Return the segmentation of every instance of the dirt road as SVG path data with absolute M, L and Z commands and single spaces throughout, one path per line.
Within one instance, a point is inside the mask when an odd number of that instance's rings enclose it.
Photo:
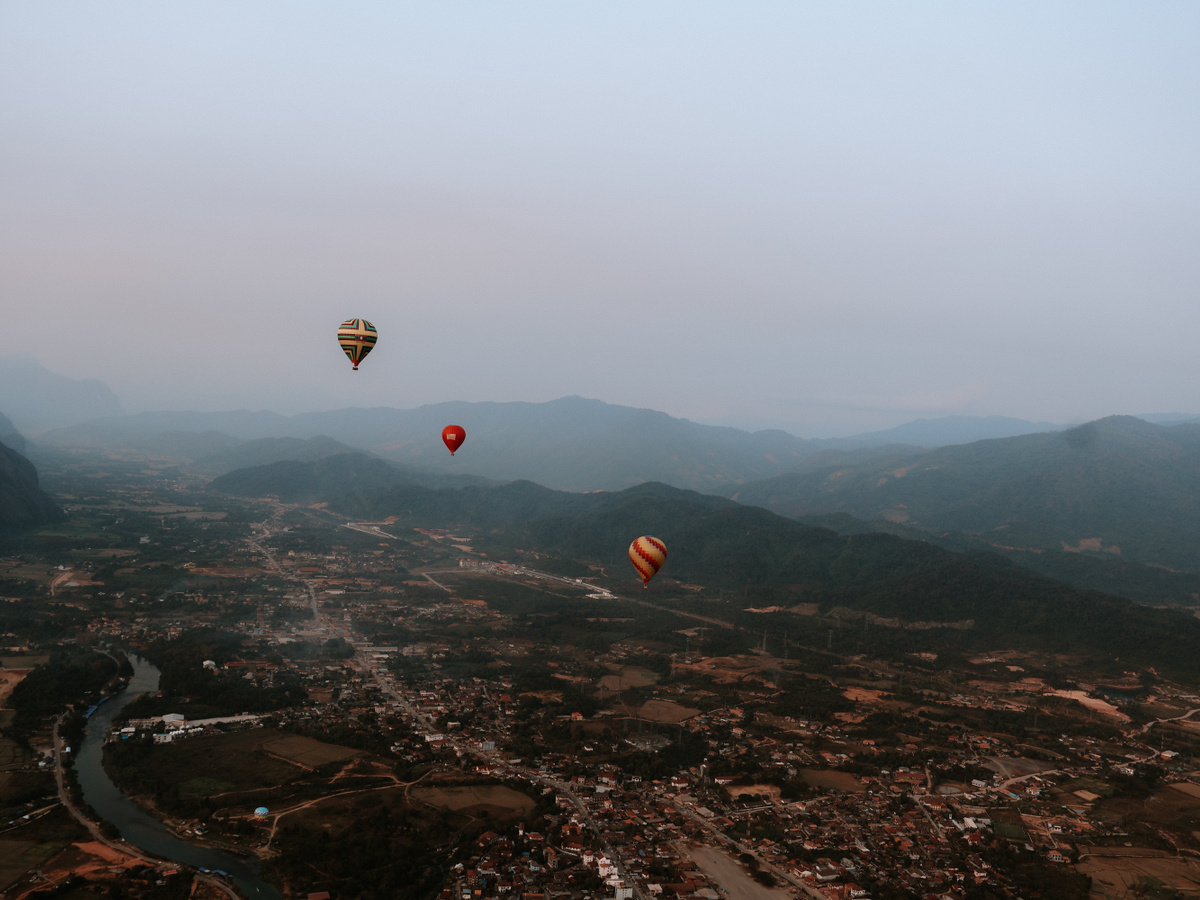
M 739 862 L 715 847 L 683 845 L 679 848 L 687 854 L 697 868 L 721 890 L 723 897 L 733 900 L 791 900 L 792 894 L 782 887 L 768 888 L 754 881 Z

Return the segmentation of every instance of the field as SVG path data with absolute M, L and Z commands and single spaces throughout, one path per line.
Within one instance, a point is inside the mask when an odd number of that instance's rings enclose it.
M 1187 897 L 1200 896 L 1200 863 L 1193 859 L 1173 856 L 1164 851 L 1117 847 L 1111 848 L 1096 848 L 1080 847 L 1084 854 L 1077 865 L 1077 870 L 1093 879 L 1091 898 L 1095 900 L 1115 900 L 1145 896 L 1147 888 L 1161 887 L 1177 891 Z
M 678 672 L 689 672 L 698 675 L 707 675 L 719 684 L 730 685 L 737 684 L 747 679 L 761 677 L 762 673 L 769 670 L 778 670 L 784 661 L 764 656 L 734 656 L 732 657 L 714 657 L 687 664 L 680 663 L 675 666 Z
M 531 797 L 502 785 L 470 785 L 441 787 L 425 786 L 411 788 L 410 798 L 435 808 L 472 815 L 487 813 L 500 818 L 514 814 L 525 815 L 534 810 L 535 804 Z
M 19 745 L 13 741 L 7 738 L 0 738 L 0 770 L 22 765 L 26 761 L 27 755 L 25 750 Z
M 108 548 L 92 549 L 77 549 L 72 551 L 71 555 L 73 559 L 90 559 L 88 560 L 118 558 L 136 556 L 138 551 L 128 548 Z
M 52 772 L 45 770 L 23 770 L 19 770 L 0 773 L 0 805 L 17 805 L 36 802 L 41 798 L 54 796 L 56 788 Z
M 39 866 L 62 850 L 65 845 L 56 843 L 44 843 L 28 840 L 0 840 L 0 887 L 6 887 L 34 868 Z
M 1162 787 L 1146 799 L 1123 797 L 1110 797 L 1101 801 L 1104 815 L 1115 818 L 1127 818 L 1152 826 L 1160 826 L 1188 834 L 1200 830 L 1200 798 L 1196 794 L 1196 786 L 1185 783 L 1184 790 L 1176 786 Z
M 359 751 L 269 729 L 254 729 L 243 732 L 194 738 L 156 747 L 142 766 L 161 782 L 179 784 L 182 793 L 198 797 L 275 787 L 292 782 L 314 767 L 330 762 L 348 760 L 360 755 Z
M 630 688 L 637 688 L 650 686 L 658 682 L 658 675 L 651 671 L 640 667 L 630 666 L 625 666 L 616 674 L 603 676 L 600 680 L 600 686 L 604 691 L 617 692 Z
M 663 700 L 652 700 L 645 703 L 637 712 L 638 718 L 657 723 L 668 724 L 677 724 L 699 714 L 702 710 L 685 707 L 671 701 Z
M 845 792 L 861 792 L 866 789 L 861 782 L 853 775 L 832 770 L 801 769 L 800 774 L 804 781 L 811 786 L 825 788 Z
M 261 746 L 267 753 L 308 769 L 316 768 L 327 763 L 346 761 L 362 754 L 358 751 L 338 745 L 329 744 L 310 738 L 292 735 L 284 735 L 262 742 Z
M 333 833 L 339 833 L 349 829 L 360 827 L 361 820 L 373 809 L 383 806 L 402 809 L 405 804 L 404 789 L 400 787 L 390 787 L 379 790 L 306 801 L 294 808 L 278 810 L 280 822 L 312 829 L 327 830 Z
M 63 809 L 59 808 L 12 833 L 13 839 L 0 839 L 0 892 L 4 890 L 35 868 L 39 868 L 70 845 L 72 841 L 82 839 L 86 834 Z M 19 832 L 20 838 L 15 837 Z
M 0 666 L 6 669 L 29 670 L 48 662 L 50 657 L 47 655 L 29 655 L 27 656 L 10 656 L 0 657 Z

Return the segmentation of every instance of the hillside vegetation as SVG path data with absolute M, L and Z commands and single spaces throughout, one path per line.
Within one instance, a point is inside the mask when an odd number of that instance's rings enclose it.
M 37 471 L 32 463 L 22 455 L 4 444 L 0 444 L 0 532 L 8 532 L 28 530 L 65 519 L 64 513 L 40 487 Z
M 758 505 L 790 517 L 842 514 L 934 533 L 951 532 L 974 537 L 997 547 L 1092 554 L 1108 559 L 1200 572 L 1200 547 L 1193 538 L 1200 527 L 1200 426 L 1191 423 L 1166 428 L 1131 417 L 1111 417 L 1059 433 L 1034 434 L 946 447 L 921 453 L 898 453 L 882 459 L 796 471 L 726 492 L 742 503 Z

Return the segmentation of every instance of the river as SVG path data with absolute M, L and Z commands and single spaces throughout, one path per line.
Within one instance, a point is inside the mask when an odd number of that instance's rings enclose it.
M 100 817 L 112 824 L 126 841 L 152 855 L 191 867 L 225 873 L 242 894 L 253 900 L 280 900 L 281 895 L 275 888 L 259 879 L 257 873 L 248 860 L 223 851 L 200 847 L 182 840 L 120 792 L 103 769 L 102 756 L 104 742 L 114 720 L 123 707 L 141 694 L 157 690 L 160 673 L 152 664 L 130 655 L 135 672 L 126 690 L 116 699 L 103 704 L 89 718 L 82 744 L 78 750 L 74 766 L 84 799 Z

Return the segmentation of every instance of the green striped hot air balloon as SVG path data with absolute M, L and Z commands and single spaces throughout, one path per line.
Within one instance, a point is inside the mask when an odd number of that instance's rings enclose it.
M 338 330 L 338 340 L 341 347 L 353 365 L 353 370 L 357 371 L 359 363 L 368 355 L 375 345 L 377 338 L 377 332 L 375 326 L 367 320 L 359 318 L 353 318 L 343 322 Z

